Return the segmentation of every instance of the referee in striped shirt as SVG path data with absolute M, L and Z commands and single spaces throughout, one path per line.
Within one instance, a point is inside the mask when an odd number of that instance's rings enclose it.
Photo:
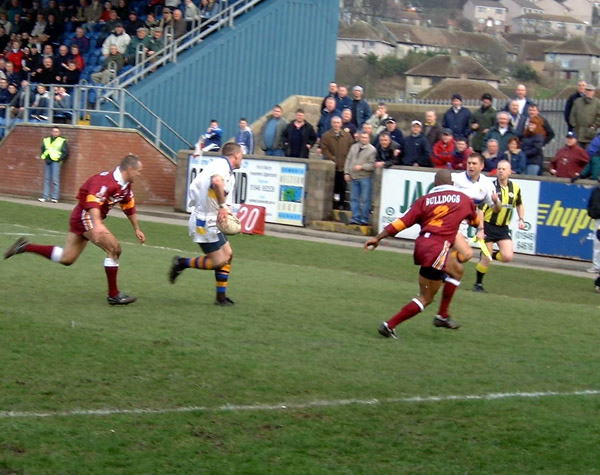
M 510 161 L 502 160 L 497 165 L 497 179 L 493 182 L 503 207 L 498 213 L 486 204 L 483 210 L 484 216 L 484 223 L 485 243 L 492 259 L 502 262 L 510 262 L 513 258 L 513 244 L 510 234 L 509 225 L 515 208 L 518 215 L 518 226 L 521 230 L 525 228 L 524 217 L 524 207 L 520 187 L 509 179 L 512 172 Z M 476 268 L 477 279 L 473 291 L 480 292 L 485 292 L 483 285 L 483 279 L 488 271 L 491 259 L 482 252 Z M 499 251 L 493 251 L 494 242 L 498 245 Z

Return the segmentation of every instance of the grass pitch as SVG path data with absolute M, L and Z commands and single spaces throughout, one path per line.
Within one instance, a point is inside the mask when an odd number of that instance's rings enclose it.
M 167 271 L 173 254 L 198 255 L 183 226 L 142 223 L 148 245 L 139 246 L 127 220 L 110 218 L 107 223 L 124 245 L 119 280 L 121 290 L 138 296 L 138 302 L 125 308 L 108 307 L 102 252 L 90 244 L 76 264 L 67 268 L 27 253 L 0 263 L 0 473 L 96 474 L 119 473 L 387 474 L 392 473 L 596 473 L 600 464 L 599 312 L 600 296 L 593 293 L 591 280 L 495 264 L 486 278 L 487 295 L 470 293 L 475 267 L 469 263 L 463 285 L 454 298 L 451 315 L 464 326 L 457 332 L 432 327 L 439 300 L 419 315 L 398 327 L 399 341 L 380 338 L 375 329 L 417 293 L 417 270 L 411 256 L 379 250 L 366 255 L 361 249 L 261 236 L 236 236 L 229 291 L 237 306 L 229 308 L 214 307 L 214 273 L 187 269 L 174 286 L 167 282 Z M 17 236 L 30 234 L 33 242 L 63 245 L 68 212 L 0 202 L 0 250 L 9 246 Z M 505 392 L 506 398 L 467 398 Z M 547 394 L 534 397 L 514 396 L 522 392 Z M 573 394 L 588 389 L 592 394 Z

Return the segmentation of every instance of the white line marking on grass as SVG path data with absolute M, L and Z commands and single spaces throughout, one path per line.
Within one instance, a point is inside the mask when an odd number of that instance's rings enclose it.
M 324 407 L 336 407 L 354 405 L 376 405 L 406 403 L 424 403 L 454 401 L 466 401 L 497 400 L 519 398 L 534 399 L 550 397 L 591 396 L 600 396 L 600 390 L 583 390 L 564 392 L 547 391 L 543 392 L 528 392 L 494 393 L 475 395 L 418 396 L 399 398 L 367 399 L 318 400 L 305 403 L 284 403 L 272 405 L 267 404 L 235 405 L 229 404 L 215 407 L 201 406 L 195 406 L 153 409 L 149 408 L 115 409 L 78 409 L 67 411 L 30 412 L 12 411 L 0 411 L 0 419 L 21 418 L 37 418 L 83 416 L 101 416 L 139 414 L 159 414 L 201 412 L 227 412 L 293 410 Z

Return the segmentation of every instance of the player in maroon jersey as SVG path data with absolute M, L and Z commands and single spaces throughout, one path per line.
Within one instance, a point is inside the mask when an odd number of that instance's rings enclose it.
M 136 155 L 128 154 L 115 170 L 100 173 L 89 178 L 81 187 L 77 195 L 78 203 L 71 214 L 69 229 L 64 247 L 31 244 L 21 236 L 4 254 L 5 260 L 16 254 L 28 252 L 35 253 L 66 266 L 73 264 L 90 241 L 105 251 L 107 255 L 104 262 L 108 283 L 108 303 L 112 305 L 126 305 L 136 301 L 136 297 L 126 295 L 117 289 L 117 276 L 121 247 L 117 239 L 108 229 L 103 222 L 111 208 L 118 203 L 132 225 L 140 243 L 145 243 L 145 236 L 139 227 L 136 214 L 135 201 L 130 185 L 141 175 L 142 163 Z
M 473 226 L 477 226 L 481 232 L 483 228 L 480 214 L 469 197 L 452 186 L 452 178 L 449 170 L 441 170 L 436 173 L 434 183 L 435 187 L 427 194 L 416 201 L 405 215 L 386 226 L 382 232 L 364 243 L 364 250 L 376 249 L 380 241 L 416 224 L 421 224 L 421 230 L 414 247 L 414 263 L 420 265 L 419 280 L 420 291 L 418 296 L 402 308 L 400 312 L 387 321 L 382 323 L 378 330 L 382 336 L 396 338 L 394 328 L 400 323 L 416 315 L 432 302 L 439 288 L 444 284 L 442 299 L 439 310 L 433 321 L 434 326 L 452 329 L 457 329 L 461 326 L 449 317 L 448 310 L 451 300 L 464 272 L 464 268 L 452 248 L 461 222 L 465 219 Z

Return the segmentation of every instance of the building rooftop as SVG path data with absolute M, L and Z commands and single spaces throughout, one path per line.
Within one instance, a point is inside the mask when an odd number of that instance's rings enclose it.
M 437 85 L 423 92 L 420 96 L 421 99 L 433 99 L 438 100 L 449 99 L 455 93 L 461 94 L 464 99 L 475 99 L 479 100 L 484 93 L 488 93 L 494 98 L 502 100 L 509 100 L 509 97 L 484 81 L 465 79 L 455 79 L 449 78 L 442 81 Z
M 500 81 L 500 78 L 493 74 L 476 60 L 473 58 L 465 56 L 438 55 L 415 67 L 406 72 L 407 76 L 443 77 L 446 78 L 458 78 L 465 77 L 469 79 Z

